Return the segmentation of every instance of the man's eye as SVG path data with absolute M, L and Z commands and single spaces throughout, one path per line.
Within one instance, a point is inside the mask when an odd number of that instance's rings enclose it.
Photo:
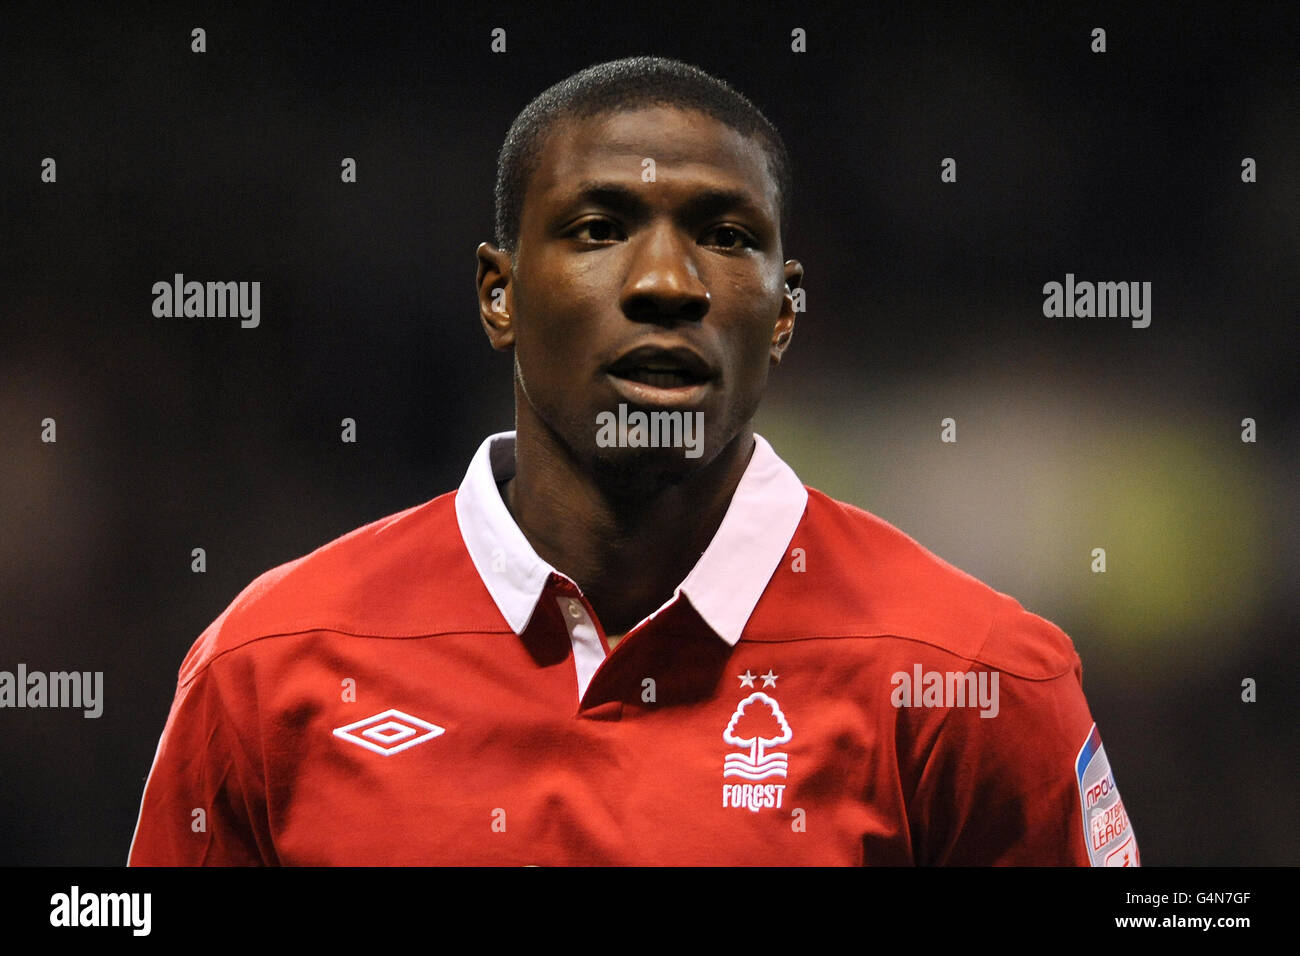
M 712 230 L 706 237 L 715 237 L 717 241 L 705 244 L 720 246 L 724 248 L 734 249 L 747 247 L 756 248 L 758 244 L 749 234 L 738 228 L 727 226 L 721 226 Z
M 599 242 L 612 241 L 622 237 L 617 228 L 611 221 L 604 219 L 593 219 L 580 223 L 569 232 L 569 236 L 576 238 L 584 238 L 590 241 Z

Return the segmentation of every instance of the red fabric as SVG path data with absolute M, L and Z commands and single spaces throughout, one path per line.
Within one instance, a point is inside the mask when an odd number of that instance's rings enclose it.
M 146 792 L 130 857 L 131 865 L 534 864 L 1089 864 L 1075 760 L 1094 723 L 1081 689 L 1080 661 L 1063 631 L 929 553 L 882 520 L 811 489 L 803 519 L 734 649 L 714 635 L 684 600 L 631 632 L 597 671 L 580 705 L 569 637 L 554 596 L 567 590 L 553 577 L 523 635 L 515 635 L 498 611 L 462 543 L 450 494 L 375 523 L 260 577 L 203 633 L 186 658 Z M 761 807 L 723 805 L 743 778 L 723 776 L 725 757 L 753 751 L 722 739 L 741 702 L 757 692 L 778 703 L 790 739 L 763 750 L 786 754 L 786 775 L 758 780 Z M 998 714 L 983 718 L 976 707 L 896 707 L 894 674 L 923 672 L 998 672 Z M 378 753 L 336 736 L 334 730 L 392 708 L 446 729 L 441 735 L 396 753 Z M 743 727 L 778 726 L 773 710 L 759 699 Z M 346 678 L 355 681 L 355 702 L 344 701 Z

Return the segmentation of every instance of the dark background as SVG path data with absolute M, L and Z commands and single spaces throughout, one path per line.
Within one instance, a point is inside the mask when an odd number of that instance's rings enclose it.
M 0 670 L 103 670 L 105 711 L 97 721 L 68 710 L 0 710 L 0 864 L 123 864 L 180 661 L 195 638 L 255 576 L 356 527 L 455 488 L 482 437 L 513 424 L 509 358 L 491 351 L 476 318 L 474 246 L 491 235 L 496 152 L 513 116 L 544 87 L 591 63 L 644 52 L 681 58 L 734 83 L 782 129 L 794 159 L 795 211 L 787 254 L 806 266 L 807 306 L 756 425 L 806 483 L 879 514 L 937 553 L 1065 628 L 1084 661 L 1084 685 L 1148 865 L 1300 863 L 1296 751 L 1297 355 L 1300 296 L 1300 86 L 1293 5 L 978 9 L 742 3 L 547 4 L 234 7 L 7 6 L 0 16 L 2 231 L 0 385 Z M 237 319 L 154 318 L 152 284 L 178 272 L 191 279 L 262 282 L 261 327 L 242 330 Z M 1139 330 L 1122 318 L 1044 318 L 1042 285 L 1070 273 L 1090 281 L 1152 281 L 1152 325 Z M 939 442 L 939 420 L 956 418 L 958 443 Z M 489 52 L 491 28 L 506 28 L 508 53 Z M 357 159 L 358 183 L 340 183 L 341 158 Z M 1106 28 L 1108 53 L 1090 53 L 1091 29 Z M 1091 548 L 1106 547 L 1108 572 L 1091 573 Z M 340 442 L 341 418 L 357 420 L 358 443 Z M 808 53 L 789 52 L 793 27 L 807 30 Z M 207 53 L 189 52 L 193 27 L 207 29 Z M 208 572 L 191 573 L 191 548 L 206 548 Z M 957 159 L 958 182 L 940 182 L 942 158 Z M 58 183 L 39 181 L 45 156 L 57 159 Z M 57 444 L 39 441 L 44 417 L 57 419 Z M 1258 421 L 1258 443 L 1240 441 L 1242 418 Z M 1244 677 L 1258 680 L 1258 703 L 1240 701 Z M 1245 156 L 1258 162 L 1258 183 L 1240 181 Z

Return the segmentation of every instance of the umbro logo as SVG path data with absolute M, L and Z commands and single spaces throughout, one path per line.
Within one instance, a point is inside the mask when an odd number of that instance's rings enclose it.
M 390 709 L 333 730 L 333 735 L 386 756 L 393 754 L 440 736 L 445 732 L 445 728 L 412 716 L 395 709 Z

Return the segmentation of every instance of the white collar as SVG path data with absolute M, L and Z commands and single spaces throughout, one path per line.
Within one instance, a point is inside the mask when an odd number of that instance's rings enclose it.
M 721 639 L 734 646 L 785 552 L 805 510 L 808 490 L 762 436 L 754 435 L 755 447 L 718 530 L 692 570 L 653 617 L 684 594 L 698 614 Z M 461 535 L 478 573 L 508 624 L 518 635 L 524 631 L 551 574 L 563 575 L 537 555 L 503 502 L 496 483 L 514 476 L 515 431 L 492 434 L 478 448 L 455 497 L 455 508 Z

